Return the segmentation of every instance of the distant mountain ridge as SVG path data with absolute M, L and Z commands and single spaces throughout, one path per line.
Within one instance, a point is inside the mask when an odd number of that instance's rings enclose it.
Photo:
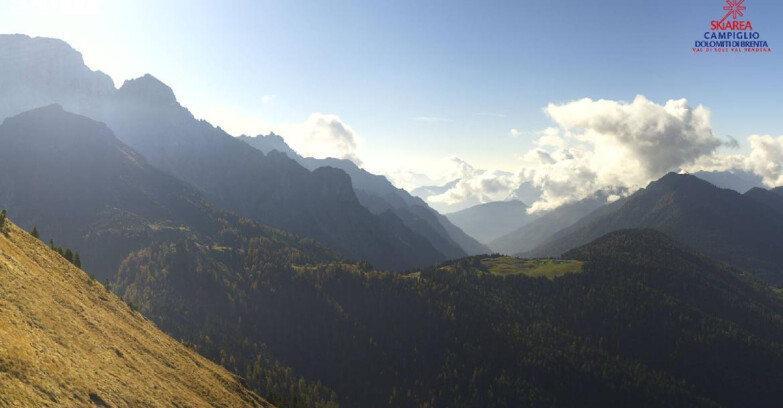
M 528 255 L 541 256 L 557 256 L 569 249 L 579 246 L 611 231 L 630 228 L 651 228 L 665 233 L 710 256 L 756 272 L 770 282 L 783 282 L 783 214 L 776 208 L 778 193 L 751 191 L 743 195 L 732 190 L 719 188 L 692 175 L 670 173 L 623 200 L 609 210 L 594 214 L 561 231 L 544 243 L 530 251 Z M 761 194 L 767 199 L 758 199 Z
M 6 119 L 0 128 L 0 202 L 17 222 L 29 228 L 37 224 L 44 239 L 54 238 L 57 243 L 81 251 L 86 268 L 102 279 L 113 278 L 122 260 L 132 251 L 160 242 L 196 239 L 206 244 L 237 241 L 227 229 L 238 235 L 257 236 L 277 233 L 215 206 L 197 189 L 150 165 L 146 159 L 116 138 L 108 127 L 91 119 L 64 111 L 59 105 L 50 105 Z
M 570 226 L 592 212 L 606 205 L 606 194 L 600 192 L 592 196 L 576 202 L 567 204 L 544 213 L 515 230 L 490 242 L 489 245 L 492 250 L 503 254 L 514 255 L 526 254 L 549 239 L 561 230 Z
M 423 237 L 406 226 L 394 213 L 372 214 L 359 203 L 348 178 L 342 170 L 324 168 L 311 172 L 283 154 L 264 154 L 204 121 L 196 120 L 190 112 L 178 103 L 171 88 L 150 75 L 125 82 L 118 90 L 104 74 L 88 70 L 78 53 L 62 41 L 15 35 L 0 35 L 0 50 L 4 68 L 0 73 L 0 83 L 13 85 L 0 88 L 3 118 L 32 108 L 59 102 L 65 109 L 106 123 L 122 141 L 145 157 L 151 164 L 197 187 L 218 205 L 264 224 L 315 239 L 353 259 L 366 260 L 382 268 L 400 270 L 449 258 Z
M 451 221 L 472 236 L 487 244 L 520 228 L 538 216 L 527 213 L 528 206 L 520 200 L 510 200 L 481 204 L 470 208 L 445 215 Z
M 267 154 L 276 151 L 282 152 L 302 165 L 312 171 L 322 167 L 333 167 L 345 171 L 350 177 L 359 202 L 375 214 L 381 214 L 390 210 L 401 219 L 407 227 L 425 237 L 439 251 L 451 259 L 471 255 L 488 253 L 489 249 L 451 223 L 449 219 L 431 208 L 422 199 L 413 196 L 403 189 L 397 188 L 383 176 L 372 174 L 361 168 L 350 160 L 330 158 L 323 159 L 307 158 L 303 157 L 290 148 L 281 136 L 272 133 L 265 136 L 261 135 L 253 137 L 243 135 L 237 138 Z
M 693 173 L 693 175 L 718 187 L 726 189 L 731 189 L 743 194 L 751 189 L 764 186 L 763 179 L 759 176 L 749 172 L 743 171 L 714 171 L 712 172 L 701 171 Z

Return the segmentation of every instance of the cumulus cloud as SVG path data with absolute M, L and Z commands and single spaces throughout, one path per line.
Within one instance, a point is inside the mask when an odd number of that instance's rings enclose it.
M 194 110 L 196 115 L 220 126 L 228 132 L 235 135 L 245 134 L 249 135 L 268 134 L 272 132 L 282 136 L 290 147 L 302 156 L 320 158 L 332 157 L 354 161 L 358 165 L 363 164 L 358 155 L 363 140 L 354 129 L 342 120 L 337 114 L 312 113 L 304 122 L 292 123 L 283 123 L 266 121 L 255 116 L 242 114 L 234 109 L 226 108 L 204 110 Z
M 510 193 L 523 183 L 528 183 L 541 192 L 540 199 L 531 205 L 531 211 L 547 210 L 588 197 L 600 190 L 612 192 L 613 200 L 619 196 L 614 192 L 632 192 L 671 171 L 676 171 L 713 155 L 723 143 L 714 133 L 711 124 L 710 112 L 702 106 L 691 107 L 685 99 L 667 101 L 663 106 L 641 96 L 637 96 L 632 102 L 584 99 L 562 104 L 549 104 L 545 110 L 556 126 L 540 131 L 532 149 L 523 154 L 519 171 L 512 175 L 503 172 L 477 171 L 445 193 L 429 198 L 431 202 L 453 202 L 470 198 L 485 202 Z M 775 159 L 771 154 L 756 161 L 770 163 Z M 756 144 L 763 144 L 760 138 Z
M 405 169 L 399 169 L 385 173 L 387 177 L 395 186 L 411 191 L 421 187 L 437 187 L 460 180 L 465 180 L 473 177 L 473 176 L 482 174 L 484 170 L 476 169 L 469 163 L 456 156 L 451 156 L 439 160 L 427 162 L 428 173 L 416 172 Z
M 412 171 L 405 169 L 394 169 L 396 170 L 389 171 L 384 174 L 385 177 L 393 183 L 396 187 L 411 191 L 419 187 L 430 186 L 434 186 L 439 184 L 440 180 L 436 180 L 424 173 Z
M 520 136 L 521 132 L 517 129 L 516 128 L 512 128 L 509 132 L 509 136 L 516 138 Z
M 450 209 L 512 197 L 521 184 L 538 193 L 536 202 L 530 203 L 532 212 L 548 210 L 592 196 L 602 190 L 608 201 L 614 201 L 643 187 L 671 171 L 729 171 L 740 170 L 758 175 L 768 187 L 783 185 L 783 136 L 755 135 L 748 138 L 749 154 L 724 154 L 721 149 L 739 149 L 739 142 L 731 136 L 717 137 L 713 129 L 709 110 L 702 106 L 693 107 L 684 99 L 670 100 L 660 105 L 642 96 L 638 96 L 631 102 L 584 99 L 561 104 L 549 104 L 544 111 L 556 125 L 537 132 L 532 148 L 521 155 L 519 170 L 515 173 L 477 169 L 460 159 L 453 158 L 454 177 L 461 180 L 447 191 L 427 198 L 433 206 L 448 205 Z M 520 131 L 512 130 L 510 135 L 521 135 Z
M 768 187 L 775 187 L 783 185 L 783 136 L 775 137 L 768 135 L 752 135 L 747 138 L 750 148 L 748 155 L 736 154 L 731 155 L 714 153 L 700 158 L 691 165 L 684 169 L 691 172 L 700 171 L 742 171 L 752 173 L 762 178 L 763 183 Z
M 468 205 L 504 200 L 508 196 L 510 191 L 514 190 L 518 186 L 516 179 L 512 173 L 500 171 L 485 171 L 466 178 L 460 179 L 458 183 L 452 188 L 444 193 L 438 195 L 430 196 L 427 200 L 432 203 L 440 203 L 452 206 L 459 203 L 470 203 Z
M 637 166 L 641 168 L 638 177 L 642 179 L 656 176 L 689 163 L 702 156 L 713 152 L 721 143 L 712 130 L 709 111 L 702 106 L 691 108 L 685 99 L 671 100 L 661 106 L 638 95 L 631 104 L 613 101 L 585 99 L 561 105 L 550 104 L 546 111 L 552 119 L 565 129 L 574 129 L 582 132 L 575 136 L 580 140 L 589 143 L 599 162 L 595 168 L 600 173 L 609 173 L 613 176 L 619 176 L 617 167 Z
M 753 135 L 748 138 L 751 147 L 751 151 L 748 157 L 747 167 L 756 174 L 762 177 L 765 184 L 769 187 L 774 187 L 783 185 L 783 135 L 777 138 L 767 135 Z
M 566 146 L 566 142 L 560 135 L 560 129 L 554 127 L 550 127 L 537 133 L 541 136 L 533 142 L 538 146 L 543 147 L 549 147 L 562 148 Z
M 263 104 L 269 104 L 274 101 L 277 97 L 277 95 L 273 94 L 266 94 L 268 95 L 263 95 L 261 100 Z
M 360 139 L 357 133 L 337 115 L 317 113 L 312 113 L 304 123 L 281 126 L 280 133 L 294 150 L 306 157 L 315 157 L 319 158 L 332 157 L 350 160 L 361 166 L 361 162 L 357 154 Z
M 518 187 L 516 176 L 512 173 L 497 170 L 489 171 L 475 168 L 467 162 L 457 157 L 452 157 L 448 159 L 451 165 L 450 172 L 439 178 L 457 182 L 450 189 L 442 193 L 427 197 L 427 201 L 436 208 L 446 211 L 456 211 L 474 205 L 494 201 L 502 200 L 509 196 L 509 193 Z
M 709 111 L 701 106 L 692 108 L 685 99 L 667 101 L 664 105 L 657 104 L 640 95 L 628 104 L 616 101 L 584 99 L 563 104 L 551 104 L 544 110 L 558 126 L 539 131 L 539 139 L 534 142 L 538 146 L 523 156 L 522 168 L 518 174 L 520 181 L 529 181 L 542 192 L 541 199 L 532 205 L 532 211 L 551 209 L 563 204 L 588 197 L 596 191 L 621 189 L 633 191 L 669 172 L 691 164 L 701 157 L 712 154 L 722 143 L 712 130 Z

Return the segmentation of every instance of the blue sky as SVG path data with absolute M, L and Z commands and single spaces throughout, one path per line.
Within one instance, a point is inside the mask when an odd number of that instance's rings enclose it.
M 399 167 L 426 172 L 445 157 L 458 156 L 477 167 L 516 171 L 520 156 L 531 148 L 537 132 L 553 124 L 543 109 L 550 103 L 563 103 L 582 98 L 632 101 L 638 93 L 661 105 L 670 99 L 687 98 L 691 106 L 703 105 L 711 110 L 713 127 L 718 136 L 734 135 L 746 151 L 745 137 L 752 134 L 783 135 L 779 100 L 783 92 L 780 74 L 783 31 L 778 21 L 783 14 L 783 2 L 772 0 L 747 0 L 747 17 L 775 51 L 767 55 L 701 55 L 690 52 L 694 42 L 709 28 L 709 21 L 722 17 L 723 0 L 660 1 L 622 0 L 590 1 L 327 1 L 65 1 L 0 1 L 0 24 L 4 31 L 62 38 L 83 53 L 89 67 L 107 72 L 117 82 L 149 72 L 173 87 L 180 101 L 196 113 L 233 132 L 255 132 L 281 124 L 303 123 L 313 112 L 336 115 L 362 138 L 358 153 L 368 169 L 387 173 Z M 517 138 L 509 135 L 511 128 L 519 131 Z

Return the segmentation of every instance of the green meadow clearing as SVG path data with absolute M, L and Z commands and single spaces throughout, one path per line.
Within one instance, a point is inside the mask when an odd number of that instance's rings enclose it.
M 495 258 L 488 258 L 481 260 L 481 264 L 490 272 L 496 275 L 505 276 L 522 274 L 531 277 L 544 277 L 551 280 L 557 277 L 572 273 L 578 273 L 582 271 L 583 262 L 572 260 L 540 259 L 523 259 L 511 257 L 499 257 Z

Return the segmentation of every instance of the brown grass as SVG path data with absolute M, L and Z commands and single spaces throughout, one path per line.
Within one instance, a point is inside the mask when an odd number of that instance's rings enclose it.
M 272 407 L 268 403 L 242 386 L 238 378 L 163 333 L 152 323 L 130 309 L 124 302 L 52 251 L 43 243 L 6 221 L 5 234 L 0 233 L 0 407 Z

